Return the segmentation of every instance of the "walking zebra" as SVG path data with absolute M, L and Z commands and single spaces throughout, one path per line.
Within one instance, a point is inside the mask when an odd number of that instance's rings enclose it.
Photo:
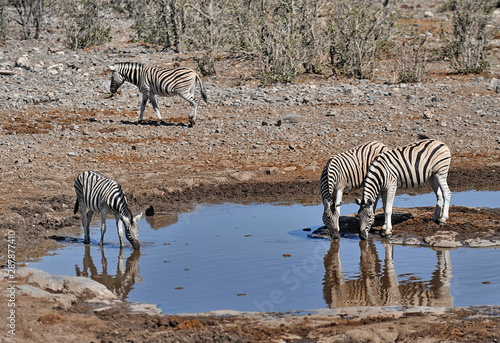
M 320 181 L 320 186 L 323 204 L 324 206 L 323 221 L 333 239 L 339 238 L 339 227 L 340 208 L 342 201 L 343 192 L 360 188 L 369 166 L 372 161 L 381 153 L 388 149 L 384 144 L 377 142 L 371 142 L 351 149 L 345 152 L 336 155 L 328 161 L 323 170 Z
M 363 183 L 363 192 L 362 199 L 356 199 L 356 203 L 361 206 L 358 213 L 360 224 L 360 238 L 366 239 L 369 231 L 374 221 L 374 205 L 381 194 L 385 216 L 385 222 L 383 228 L 385 236 L 390 237 L 392 233 L 392 225 L 391 218 L 394 199 L 397 188 L 414 188 L 422 185 L 429 179 L 436 195 L 437 201 L 433 221 L 437 221 L 440 225 L 444 225 L 449 216 L 449 208 L 451 193 L 447 183 L 447 179 L 451 158 L 451 153 L 445 143 L 431 139 L 425 139 L 415 143 L 384 152 L 371 164 Z
M 141 219 L 142 213 L 133 218 L 127 204 L 127 200 L 121 186 L 115 181 L 106 177 L 99 173 L 92 171 L 85 171 L 79 175 L 75 181 L 74 185 L 77 198 L 74 209 L 75 215 L 80 207 L 85 235 L 84 241 L 85 245 L 90 243 L 90 224 L 94 212 L 100 212 L 101 216 L 101 239 L 100 244 L 102 248 L 104 236 L 106 229 L 106 217 L 109 212 L 115 215 L 117 228 L 120 242 L 120 247 L 123 247 L 123 226 L 125 226 L 125 234 L 132 246 L 134 250 L 140 250 L 140 244 L 138 238 L 138 227 L 137 222 Z
M 110 86 L 110 91 L 113 95 L 125 81 L 127 81 L 137 86 L 142 94 L 142 100 L 140 114 L 138 123 L 142 121 L 145 108 L 148 100 L 150 101 L 155 111 L 158 120 L 162 122 L 162 117 L 156 101 L 155 95 L 164 96 L 171 96 L 178 95 L 187 101 L 191 104 L 191 112 L 189 116 L 189 127 L 195 124 L 197 112 L 197 102 L 195 98 L 196 83 L 199 83 L 202 97 L 205 102 L 207 102 L 207 97 L 201 80 L 197 73 L 191 69 L 183 67 L 169 69 L 158 67 L 146 67 L 142 63 L 124 62 L 108 66 L 113 71 Z

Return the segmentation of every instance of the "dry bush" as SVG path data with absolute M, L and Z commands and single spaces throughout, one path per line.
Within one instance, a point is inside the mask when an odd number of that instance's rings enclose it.
M 159 46 L 164 50 L 170 50 L 179 53 L 184 51 L 184 35 L 186 24 L 185 0 L 162 0 L 158 1 L 154 0 L 122 0 L 112 2 L 113 9 L 129 18 L 133 19 L 134 23 L 132 27 L 135 33 L 135 39 Z
M 334 73 L 357 78 L 370 78 L 380 53 L 387 43 L 391 35 L 392 28 L 397 17 L 397 13 L 387 1 L 357 0 L 346 1 L 342 0 L 336 0 L 333 5 L 333 10 L 330 19 L 330 33 L 331 37 L 330 58 Z
M 40 26 L 42 21 L 43 9 L 44 4 L 43 0 L 7 0 L 7 4 L 13 7 L 17 15 L 12 18 L 13 21 L 19 24 L 22 28 L 21 39 L 26 39 L 31 38 L 32 34 L 33 34 L 32 30 L 34 29 L 34 34 L 33 38 L 38 39 L 40 32 Z
M 6 40 L 6 36 L 7 20 L 4 10 L 5 5 L 4 4 L 1 0 L 0 2 L 0 43 L 5 41 Z
M 409 32 L 398 40 L 394 47 L 395 74 L 397 78 L 396 82 L 401 83 L 416 83 L 426 81 L 427 73 L 426 64 L 427 66 L 429 52 L 428 45 L 430 34 L 428 33 Z
M 448 44 L 445 45 L 444 50 L 445 55 L 451 59 L 451 67 L 458 73 L 468 74 L 471 73 L 481 73 L 487 71 L 489 67 L 486 55 L 486 49 L 491 32 L 487 31 L 487 24 L 491 16 L 494 1 L 488 0 L 451 0 L 449 4 L 453 17 L 453 29 L 451 35 L 448 39 Z
M 101 3 L 99 1 L 85 0 L 69 2 L 65 8 L 66 40 L 68 47 L 75 50 L 101 44 L 110 40 L 110 26 L 104 25 L 105 21 L 102 17 L 101 11 L 102 11 Z
M 261 14 L 257 13 L 260 19 L 257 23 L 260 30 L 257 53 L 259 57 L 260 73 L 261 80 L 265 83 L 278 82 L 291 82 L 301 73 L 307 71 L 321 71 L 321 55 L 324 50 L 326 31 L 320 22 L 319 17 L 324 5 L 324 1 L 302 0 L 283 0 L 276 2 L 271 2 L 261 9 Z

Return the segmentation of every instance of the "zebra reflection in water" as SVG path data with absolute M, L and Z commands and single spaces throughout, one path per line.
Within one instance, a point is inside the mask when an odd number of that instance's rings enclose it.
M 371 240 L 363 240 L 359 242 L 360 253 L 359 274 L 356 274 L 356 278 L 345 279 L 339 252 L 340 245 L 338 241 L 333 241 L 324 259 L 325 275 L 323 291 L 325 300 L 330 308 L 361 306 L 399 306 L 403 305 L 441 307 L 453 307 L 453 301 L 450 290 L 451 268 L 450 250 L 436 251 L 437 264 L 430 280 L 412 280 L 399 282 L 394 266 L 393 253 L 393 246 L 384 242 L 385 256 L 383 261 L 379 258 L 375 243 Z
M 125 300 L 132 289 L 136 281 L 142 282 L 142 279 L 139 275 L 140 271 L 139 264 L 139 259 L 141 254 L 139 250 L 133 250 L 125 263 L 125 269 L 124 266 L 124 249 L 119 249 L 118 261 L 115 274 L 108 274 L 108 263 L 104 249 L 98 249 L 101 253 L 101 259 L 102 271 L 100 274 L 95 264 L 91 255 L 91 248 L 89 245 L 85 245 L 85 251 L 83 259 L 83 269 L 76 265 L 75 264 L 76 276 L 80 276 L 89 277 L 93 280 L 98 282 L 104 285 L 120 299 Z

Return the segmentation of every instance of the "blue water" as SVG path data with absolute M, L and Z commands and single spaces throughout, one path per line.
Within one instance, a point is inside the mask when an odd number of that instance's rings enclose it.
M 104 283 L 123 299 L 157 304 L 166 313 L 200 312 L 227 309 L 246 311 L 289 311 L 341 306 L 394 305 L 461 306 L 474 305 L 500 305 L 500 249 L 461 249 L 438 252 L 424 247 L 391 246 L 376 238 L 363 242 L 355 237 L 341 238 L 338 244 L 325 239 L 310 239 L 302 228 L 315 229 L 321 225 L 322 205 L 315 206 L 264 204 L 197 205 L 192 212 L 178 214 L 178 221 L 160 229 L 153 229 L 146 219 L 140 220 L 141 251 L 134 253 L 130 247 L 123 249 L 121 257 L 114 220 L 109 220 L 103 252 L 98 246 L 99 230 L 97 226 L 92 228 L 92 245 L 84 246 L 81 240 L 63 245 L 56 253 L 29 265 L 55 274 L 70 275 L 87 275 Z M 452 205 L 483 207 L 499 207 L 498 192 L 453 192 Z M 399 195 L 394 204 L 398 207 L 432 206 L 435 201 L 433 193 L 415 196 Z M 341 209 L 343 216 L 357 211 L 356 204 L 344 204 Z

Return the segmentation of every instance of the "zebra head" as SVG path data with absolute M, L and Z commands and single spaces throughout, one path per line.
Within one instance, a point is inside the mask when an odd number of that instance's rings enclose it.
M 339 232 L 340 228 L 338 226 L 339 221 L 340 213 L 339 209 L 340 205 L 336 206 L 336 205 L 332 203 L 328 202 L 324 203 L 323 222 L 327 229 L 332 239 L 339 239 Z
M 356 198 L 355 201 L 360 207 L 358 214 L 358 218 L 360 222 L 360 230 L 359 237 L 363 240 L 368 239 L 368 233 L 370 229 L 374 222 L 374 204 L 373 200 L 369 199 L 365 201 L 366 200 L 361 200 Z
M 141 218 L 142 217 L 142 213 L 141 213 L 131 219 L 133 220 L 131 222 L 127 217 L 123 218 L 123 221 L 125 225 L 125 233 L 126 237 L 131 244 L 134 250 L 139 250 L 140 248 L 140 243 L 138 237 L 138 222 Z
M 115 65 L 110 65 L 109 68 L 113 71 L 112 73 L 110 87 L 110 93 L 115 94 L 120 87 L 125 81 L 125 79 L 122 74 L 118 71 L 118 67 Z

